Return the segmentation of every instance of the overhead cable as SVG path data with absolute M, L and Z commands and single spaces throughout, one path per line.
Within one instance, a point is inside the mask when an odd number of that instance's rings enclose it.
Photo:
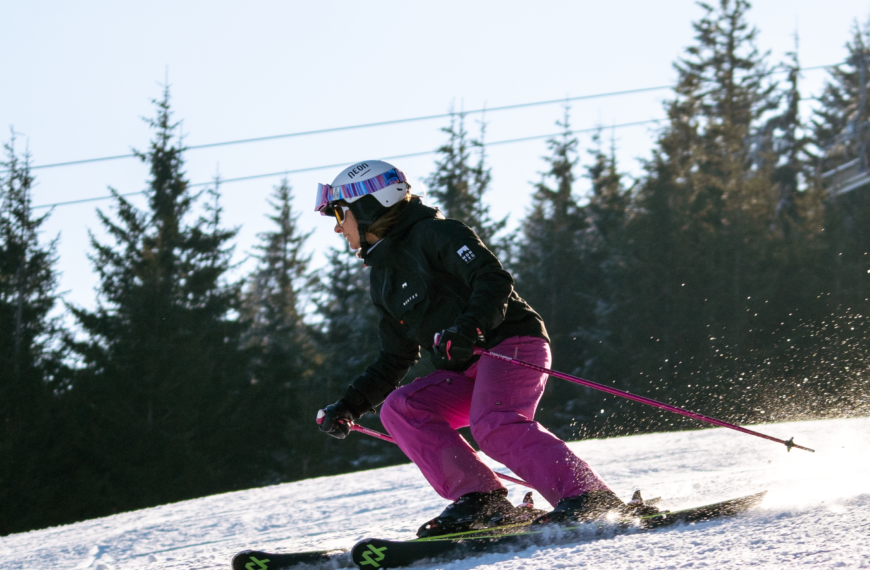
M 446 118 L 460 114 L 474 114 L 488 112 L 494 112 L 577 101 L 633 94 L 674 88 L 674 85 L 667 85 L 586 95 L 488 108 L 483 108 L 457 113 L 446 113 L 368 123 L 275 135 L 188 146 L 183 150 L 193 150 L 266 141 L 369 128 Z M 135 158 L 135 153 L 126 154 L 40 165 L 30 166 L 31 170 L 52 168 L 123 159 Z M 802 68 L 801 71 L 808 71 L 833 67 L 841 63 L 835 64 Z
M 662 118 L 642 121 L 581 129 L 544 135 L 539 135 L 484 143 L 486 147 L 523 142 L 556 137 L 568 134 L 579 134 L 603 130 L 637 126 L 661 122 Z M 220 185 L 237 182 L 288 175 L 292 174 L 343 167 L 352 161 L 347 162 L 288 170 L 263 174 L 252 175 L 234 178 L 216 180 Z M 114 197 L 110 195 L 34 206 L 33 209 L 39 209 L 71 205 L 110 199 Z M 438 150 L 429 150 L 418 152 L 382 157 L 385 160 L 392 160 L 430 155 L 435 154 Z M 216 183 L 215 181 L 188 184 L 189 188 L 208 186 Z M 135 192 L 119 194 L 120 198 L 144 194 L 146 190 Z

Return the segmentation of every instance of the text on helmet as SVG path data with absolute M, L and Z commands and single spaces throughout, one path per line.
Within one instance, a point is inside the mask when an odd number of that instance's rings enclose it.
M 348 177 L 352 179 L 357 175 L 364 171 L 364 170 L 369 168 L 368 164 L 364 162 L 357 165 L 352 168 L 348 173 Z

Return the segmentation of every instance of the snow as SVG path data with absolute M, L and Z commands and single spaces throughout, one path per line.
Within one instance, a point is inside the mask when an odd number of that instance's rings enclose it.
M 538 547 L 421 567 L 460 570 L 475 568 L 536 570 L 559 568 L 631 569 L 712 568 L 870 568 L 870 418 L 760 425 L 752 429 L 817 449 L 815 454 L 797 450 L 787 453 L 784 446 L 724 429 L 652 434 L 571 443 L 572 447 L 597 470 L 620 496 L 626 499 L 639 487 L 647 498 L 663 496 L 662 507 L 672 509 L 703 504 L 769 489 L 762 506 L 739 517 L 545 548 Z M 232 555 L 246 547 L 279 552 L 347 547 L 364 537 L 411 538 L 419 524 L 440 512 L 446 503 L 431 490 L 412 464 L 235 492 L 0 538 L 0 568 L 7 570 L 227 569 Z M 511 484 L 511 498 L 517 503 L 526 490 Z M 538 506 L 547 506 L 537 493 Z

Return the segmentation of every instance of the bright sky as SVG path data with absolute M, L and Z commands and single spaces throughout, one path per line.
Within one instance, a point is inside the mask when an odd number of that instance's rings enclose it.
M 189 146 L 440 114 L 452 109 L 473 110 L 673 84 L 673 62 L 693 40 L 691 22 L 703 12 L 691 0 L 540 1 L 483 1 L 253 2 L 153 0 L 146 2 L 3 2 L 0 6 L 0 78 L 0 140 L 8 142 L 10 126 L 19 134 L 19 150 L 28 145 L 35 166 L 125 154 L 147 146 L 151 133 L 141 118 L 154 116 L 153 104 L 168 73 L 174 110 Z M 228 179 L 432 151 L 444 141 L 445 118 L 386 126 L 188 151 L 187 174 L 192 183 L 207 183 L 217 173 Z M 760 29 L 760 47 L 771 50 L 771 63 L 784 60 L 799 31 L 801 64 L 808 67 L 841 62 L 854 21 L 866 22 L 870 12 L 866 0 L 758 0 L 749 20 Z M 55 207 L 46 226 L 45 240 L 60 234 L 61 289 L 72 304 L 94 307 L 96 278 L 89 260 L 88 231 L 105 240 L 95 209 L 113 210 L 111 200 Z M 123 193 L 144 189 L 148 167 L 132 158 L 36 170 L 35 206 L 105 196 L 110 185 Z M 509 214 L 514 225 L 524 216 L 546 152 L 545 139 L 488 147 L 494 182 L 489 198 L 495 217 Z M 239 261 L 252 250 L 258 231 L 269 230 L 267 198 L 280 176 L 222 185 L 227 225 L 240 227 L 236 253 Z M 663 117 L 662 102 L 671 93 L 661 90 L 573 102 L 572 127 L 582 129 L 643 121 Z M 488 142 L 556 133 L 563 111 L 560 103 L 486 113 Z M 316 182 L 331 182 L 341 166 L 289 174 L 303 228 L 318 228 L 309 245 L 319 266 L 329 244 L 341 245 L 328 220 L 312 212 Z M 614 129 L 622 169 L 637 174 L 639 158 L 649 157 L 653 128 L 646 125 Z M 414 179 L 423 180 L 433 171 L 434 154 L 392 160 Z M 807 70 L 801 91 L 817 95 L 826 73 Z M 467 126 L 476 136 L 480 115 L 471 115 Z M 590 135 L 580 135 L 581 147 L 589 149 Z

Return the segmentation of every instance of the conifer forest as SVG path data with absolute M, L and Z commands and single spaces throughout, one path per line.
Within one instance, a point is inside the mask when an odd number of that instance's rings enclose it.
M 430 203 L 471 226 L 514 275 L 516 290 L 544 319 L 552 341 L 553 368 L 741 425 L 795 419 L 865 415 L 870 411 L 870 99 L 870 26 L 857 24 L 844 39 L 849 58 L 828 70 L 822 93 L 802 93 L 797 55 L 778 62 L 759 50 L 745 0 L 713 3 L 694 24 L 694 41 L 674 64 L 678 82 L 665 103 L 666 117 L 637 177 L 625 175 L 604 128 L 590 148 L 581 148 L 572 128 L 569 105 L 558 124 L 563 134 L 548 141 L 546 157 L 532 155 L 543 174 L 515 232 L 487 207 L 492 181 L 483 134 L 471 133 L 461 111 L 439 126 L 443 141 L 428 179 Z M 205 191 L 191 189 L 184 173 L 185 153 L 168 86 L 153 104 L 150 145 L 137 153 L 150 170 L 144 209 L 117 193 L 99 215 L 105 233 L 91 238 L 90 259 L 99 279 L 95 309 L 67 303 L 58 289 L 57 239 L 40 230 L 50 213 L 34 211 L 32 158 L 12 133 L 4 143 L 0 180 L 0 535 L 229 491 L 406 462 L 398 447 L 356 434 L 340 442 L 320 432 L 313 420 L 318 409 L 333 402 L 379 351 L 375 311 L 369 301 L 367 271 L 350 249 L 333 247 L 326 267 L 314 268 L 299 215 L 309 215 L 310 192 L 284 179 L 274 187 L 268 206 L 269 222 L 258 237 L 255 268 L 241 279 L 232 276 L 235 230 L 224 223 L 219 180 Z M 536 419 L 564 439 L 578 439 L 702 427 L 696 422 L 551 378 Z M 405 381 L 432 371 L 426 351 Z M 366 415 L 360 423 L 383 431 L 377 415 Z

